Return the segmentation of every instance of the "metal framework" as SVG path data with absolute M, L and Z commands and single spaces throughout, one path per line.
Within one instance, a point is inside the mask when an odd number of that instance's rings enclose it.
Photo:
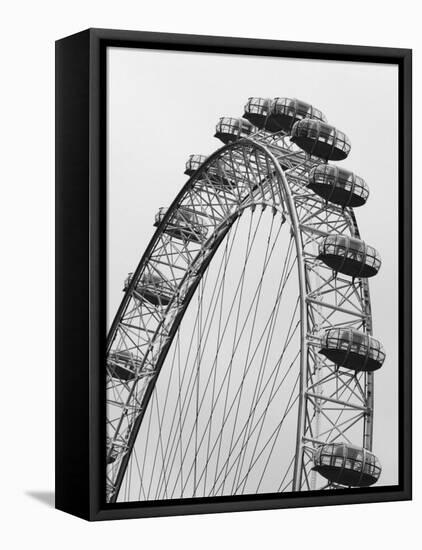
M 318 257 L 318 246 L 325 237 L 334 233 L 359 238 L 359 232 L 353 210 L 324 200 L 308 188 L 308 175 L 322 160 L 304 152 L 291 142 L 287 132 L 272 133 L 257 129 L 254 133 L 226 145 L 205 160 L 193 174 L 159 221 L 157 229 L 136 270 L 127 282 L 124 296 L 109 333 L 107 355 L 111 359 L 121 352 L 131 353 L 134 375 L 129 377 L 116 376 L 112 361 L 107 361 L 107 498 L 110 503 L 120 500 L 148 500 L 148 492 L 140 489 L 137 496 L 123 495 L 122 486 L 130 484 L 131 463 L 136 461 L 134 447 L 142 424 L 146 422 L 148 409 L 154 406 L 154 391 L 171 346 L 175 344 L 183 318 L 192 300 L 200 299 L 207 270 L 216 253 L 226 243 L 232 228 L 245 212 L 266 209 L 290 234 L 297 279 L 298 353 L 293 368 L 297 374 L 297 384 L 292 385 L 296 431 L 294 448 L 285 450 L 293 457 L 283 472 L 283 482 L 272 491 L 298 491 L 337 486 L 319 476 L 313 469 L 315 452 L 323 444 L 337 442 L 356 443 L 371 452 L 373 423 L 373 373 L 352 371 L 335 365 L 319 353 L 323 336 L 329 328 L 350 328 L 372 334 L 371 304 L 367 279 L 337 274 Z M 201 479 L 195 453 L 194 474 L 196 482 L 185 481 L 177 495 L 183 497 L 240 494 L 249 490 L 241 474 L 242 464 L 248 462 L 251 469 L 260 451 L 258 446 L 250 460 L 242 454 L 244 447 L 233 442 L 221 476 L 217 474 L 209 486 Z M 139 290 L 147 273 L 166 281 L 166 303 L 148 301 Z M 190 215 L 201 227 L 194 240 L 167 230 L 178 223 L 180 212 Z M 163 468 L 154 498 L 171 498 Z M 173 449 L 159 450 L 159 442 L 152 468 L 159 461 L 167 465 Z M 234 471 L 230 490 L 224 487 L 223 477 L 230 475 Z M 239 439 L 247 444 L 246 437 L 254 429 L 250 423 Z M 138 484 L 142 484 L 142 469 L 138 463 Z M 199 481 L 204 484 L 201 493 L 197 489 Z M 240 449 L 234 460 L 235 448 Z

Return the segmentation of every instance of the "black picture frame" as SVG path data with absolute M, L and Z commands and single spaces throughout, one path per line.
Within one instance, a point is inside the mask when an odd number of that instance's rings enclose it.
M 56 508 L 88 520 L 99 520 L 251 510 L 406 500 L 412 496 L 411 449 L 411 362 L 412 300 L 411 256 L 412 76 L 412 51 L 403 49 L 159 33 L 98 29 L 90 29 L 56 41 Z M 111 47 L 138 48 L 313 59 L 397 64 L 399 72 L 399 279 L 399 486 L 298 493 L 189 499 L 140 503 L 106 504 L 104 492 L 105 464 L 104 382 L 101 368 L 106 340 L 106 273 L 105 269 L 106 185 L 106 48 Z

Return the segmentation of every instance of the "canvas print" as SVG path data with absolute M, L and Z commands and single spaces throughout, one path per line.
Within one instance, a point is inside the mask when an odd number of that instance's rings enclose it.
M 398 485 L 398 65 L 343 62 L 109 47 L 107 53 L 107 279 L 106 420 L 106 494 L 108 503 L 139 502 L 356 489 Z

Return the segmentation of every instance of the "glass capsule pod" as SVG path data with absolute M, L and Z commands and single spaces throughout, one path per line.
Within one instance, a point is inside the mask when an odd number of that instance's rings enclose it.
M 318 120 L 313 120 L 308 118 L 299 121 L 295 123 L 291 131 L 291 140 L 308 154 L 327 160 L 332 160 L 336 161 L 343 160 L 347 157 L 351 149 L 351 143 L 345 134 L 334 127 Z
M 250 97 L 244 108 L 244 118 L 246 119 L 259 129 L 265 129 L 272 132 L 277 132 L 280 128 L 274 122 L 271 115 L 272 111 L 272 106 L 273 100 L 268 98 Z
M 318 109 L 307 103 L 294 98 L 275 98 L 272 103 L 271 108 L 271 127 L 276 131 L 283 130 L 290 133 L 295 123 L 306 118 L 309 119 L 324 122 L 327 120 L 324 114 Z
M 319 253 L 318 258 L 334 271 L 339 272 L 352 277 L 361 277 L 368 278 L 377 274 L 381 266 L 381 259 L 379 254 L 376 249 L 368 245 L 362 240 L 345 235 L 337 234 L 327 235 L 319 244 Z
M 150 273 L 146 273 L 134 288 L 133 292 L 133 296 L 139 300 L 144 299 L 153 304 L 159 306 L 167 306 L 173 298 L 173 293 L 168 282 L 157 274 Z M 127 291 L 132 280 L 133 273 L 129 273 L 129 274 L 125 281 L 124 291 Z
M 206 172 L 211 181 L 217 185 L 221 185 L 225 187 L 234 187 L 234 181 L 229 176 L 230 171 L 227 165 L 225 166 L 224 159 L 215 159 L 207 168 Z M 204 155 L 190 155 L 186 163 L 184 173 L 189 176 L 192 176 L 198 170 L 208 157 Z
M 190 176 L 192 176 L 200 167 L 206 160 L 207 158 L 205 155 L 193 154 L 189 156 L 187 161 L 185 165 L 185 169 L 184 174 Z
M 178 209 L 167 222 L 164 228 L 165 233 L 175 238 L 185 241 L 190 241 L 200 243 L 204 241 L 208 231 L 203 222 L 194 214 L 182 207 L 179 207 Z M 156 215 L 154 224 L 157 228 L 164 218 L 169 208 L 160 208 Z
M 216 126 L 216 131 L 214 137 L 220 139 L 224 144 L 228 144 L 242 138 L 246 138 L 256 131 L 255 127 L 247 120 L 242 118 L 221 117 Z
M 360 177 L 351 172 L 329 164 L 322 164 L 313 168 L 309 173 L 307 187 L 325 200 L 344 207 L 358 207 L 365 204 L 369 195 L 369 189 L 365 181 Z
M 363 448 L 344 443 L 328 443 L 319 446 L 314 454 L 314 465 L 313 469 L 330 482 L 349 487 L 366 487 L 372 485 L 378 481 L 382 470 L 379 460 L 373 453 Z
M 122 350 L 124 351 L 113 351 L 108 355 L 107 364 L 110 375 L 114 378 L 119 380 L 128 381 L 135 378 L 137 371 L 142 367 L 141 361 L 134 356 L 130 351 Z
M 352 328 L 331 328 L 326 330 L 321 339 L 321 344 L 320 353 L 338 366 L 357 371 L 373 372 L 378 369 L 383 365 L 385 358 L 385 352 L 383 347 L 379 341 L 370 335 Z

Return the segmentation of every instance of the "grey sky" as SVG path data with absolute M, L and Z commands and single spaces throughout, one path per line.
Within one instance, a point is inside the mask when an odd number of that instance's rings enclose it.
M 109 96 L 108 125 L 108 317 L 110 323 L 122 297 L 123 282 L 128 272 L 134 270 L 153 233 L 153 218 L 158 208 L 169 204 L 186 180 L 183 172 L 186 159 L 190 153 L 209 154 L 221 145 L 213 136 L 215 125 L 220 116 L 240 116 L 248 96 L 277 97 L 296 97 L 313 104 L 325 113 L 329 122 L 345 132 L 352 142 L 352 153 L 341 165 L 354 171 L 366 180 L 370 188 L 370 198 L 366 206 L 355 211 L 363 239 L 380 251 L 383 263 L 380 273 L 371 283 L 371 291 L 375 334 L 385 346 L 388 356 L 383 367 L 376 375 L 374 449 L 383 464 L 382 484 L 397 483 L 397 307 L 398 287 L 397 264 L 397 208 L 398 204 L 397 113 L 397 70 L 395 66 L 372 64 L 307 61 L 288 59 L 154 51 L 118 48 L 109 50 L 108 92 Z

